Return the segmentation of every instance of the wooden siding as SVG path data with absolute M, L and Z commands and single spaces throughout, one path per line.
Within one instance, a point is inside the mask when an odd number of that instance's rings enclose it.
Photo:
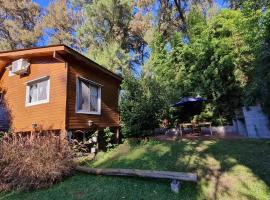
M 7 104 L 10 112 L 11 118 L 11 125 L 15 132 L 28 131 L 32 130 L 32 123 L 37 123 L 39 127 L 47 130 L 58 129 L 65 129 L 66 96 L 67 70 L 64 63 L 56 60 L 51 57 L 40 57 L 31 60 L 30 73 L 29 75 L 22 77 L 16 75 L 12 76 L 8 76 L 8 70 L 5 71 L 1 79 L 2 84 L 6 91 L 5 98 Z M 50 76 L 50 94 L 49 103 L 35 105 L 27 107 L 25 106 L 26 94 L 26 82 L 46 76 Z
M 119 120 L 118 99 L 119 93 L 120 81 L 100 71 L 94 69 L 89 66 L 79 62 L 69 62 L 68 79 L 68 86 L 67 115 L 67 129 L 80 129 L 89 128 L 88 123 L 89 120 L 93 121 L 99 128 L 112 127 L 119 127 Z M 80 114 L 76 113 L 76 83 L 77 77 L 82 77 L 93 81 L 102 85 L 101 90 L 101 115 L 85 114 Z

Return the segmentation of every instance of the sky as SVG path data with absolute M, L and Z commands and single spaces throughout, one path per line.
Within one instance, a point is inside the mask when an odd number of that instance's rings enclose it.
M 51 0 L 32 0 L 35 2 L 39 4 L 43 7 L 47 7 L 50 1 Z

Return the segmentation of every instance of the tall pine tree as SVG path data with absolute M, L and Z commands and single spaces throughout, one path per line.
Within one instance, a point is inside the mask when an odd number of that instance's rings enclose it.
M 38 40 L 41 38 L 43 31 L 42 27 L 40 23 L 41 19 L 41 10 L 40 6 L 36 3 L 32 2 L 32 0 L 1 0 L 0 3 L 0 50 L 10 50 L 20 48 L 28 48 L 37 45 Z

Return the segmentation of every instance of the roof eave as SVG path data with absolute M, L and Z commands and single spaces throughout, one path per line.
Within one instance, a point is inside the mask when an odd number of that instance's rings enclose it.
M 72 55 L 78 59 L 88 64 L 94 65 L 97 69 L 115 78 L 121 82 L 123 79 L 122 77 L 102 66 L 90 59 L 73 49 L 65 45 L 53 45 L 49 46 L 41 47 L 36 47 L 25 49 L 21 49 L 9 51 L 0 52 L 0 70 L 6 64 L 11 61 L 19 58 L 23 58 L 32 57 L 36 55 L 41 56 L 50 55 L 54 55 L 54 52 L 64 52 Z
M 89 64 L 95 65 L 95 67 L 99 69 L 101 71 L 111 76 L 112 76 L 117 79 L 121 82 L 123 79 L 124 78 L 120 76 L 111 71 L 104 67 L 100 65 L 94 61 L 85 56 L 73 49 L 67 46 L 65 46 L 65 52 L 66 52 L 85 62 Z

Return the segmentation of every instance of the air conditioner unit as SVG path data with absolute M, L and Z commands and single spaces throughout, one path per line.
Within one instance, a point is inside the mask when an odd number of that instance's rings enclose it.
M 18 60 L 17 60 L 13 62 L 12 63 L 12 73 L 19 75 L 21 75 L 27 73 L 30 65 L 31 64 L 27 61 L 29 60 L 24 59 L 20 59 Z

